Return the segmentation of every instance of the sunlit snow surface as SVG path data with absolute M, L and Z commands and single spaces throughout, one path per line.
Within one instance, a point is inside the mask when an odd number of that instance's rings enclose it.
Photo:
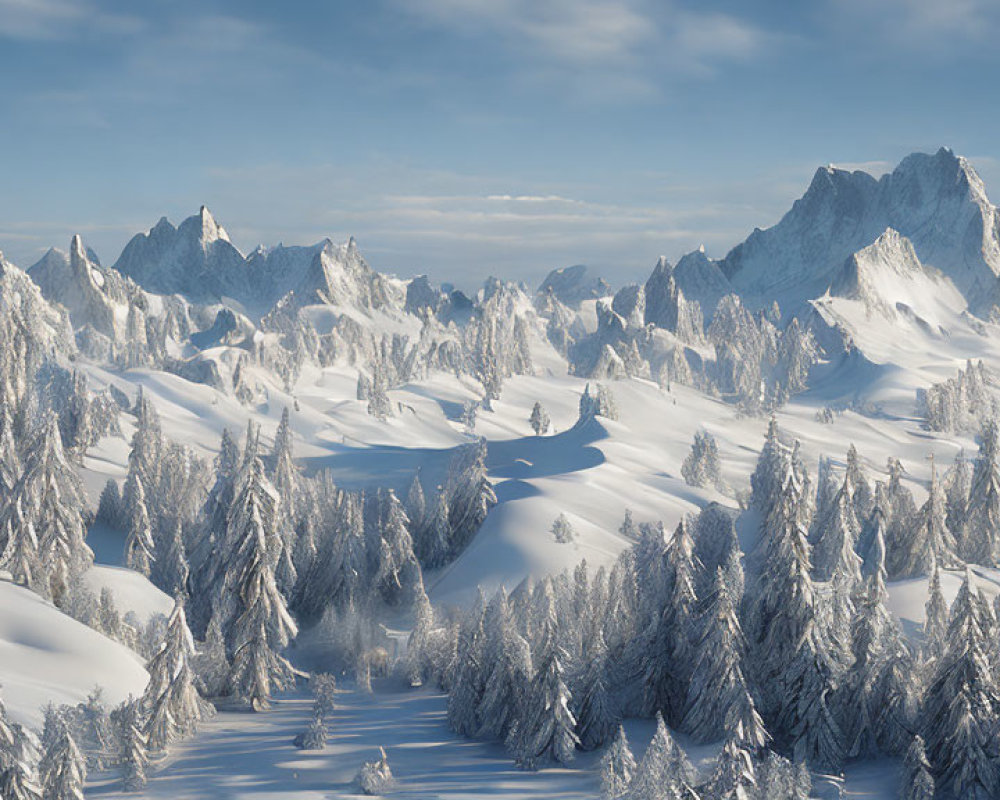
M 526 574 L 559 571 L 585 558 L 593 566 L 610 563 L 627 544 L 617 532 L 627 507 L 638 521 L 662 519 L 667 528 L 713 499 L 735 508 L 735 491 L 745 489 L 763 438 L 766 419 L 740 417 L 732 406 L 684 386 L 665 389 L 638 379 L 612 383 L 621 418 L 574 426 L 585 381 L 566 375 L 566 363 L 538 338 L 532 342 L 536 376 L 509 379 L 493 411 L 480 411 L 475 431 L 489 440 L 488 468 L 500 502 L 468 548 L 454 563 L 425 577 L 435 604 L 464 604 L 477 590 L 516 585 Z M 155 767 L 150 797 L 344 797 L 359 765 L 385 744 L 403 797 L 583 797 L 596 795 L 595 755 L 581 756 L 571 768 L 521 773 L 498 745 L 457 739 L 443 724 L 444 698 L 428 690 L 412 693 L 380 686 L 374 699 L 346 693 L 334 721 L 330 747 L 322 753 L 299 753 L 289 742 L 308 723 L 308 701 L 291 696 L 264 715 L 223 714 Z M 250 417 L 261 424 L 266 445 L 285 406 L 290 407 L 296 454 L 307 473 L 330 468 L 337 483 L 348 488 L 388 484 L 403 492 L 419 466 L 426 491 L 445 481 L 452 448 L 469 440 L 460 421 L 463 402 L 480 397 L 478 385 L 443 373 L 389 392 L 399 408 L 389 422 L 377 422 L 355 398 L 356 371 L 350 368 L 305 369 L 291 396 L 261 373 L 255 377 L 268 388 L 268 402 L 250 409 L 214 389 L 169 374 L 138 370 L 120 374 L 83 362 L 94 389 L 113 382 L 132 396 L 140 384 L 151 395 L 167 437 L 190 444 L 202 457 L 212 458 L 223 427 L 241 433 Z M 884 478 L 886 457 L 900 457 L 918 502 L 924 497 L 930 455 L 947 465 L 961 448 L 974 453 L 975 443 L 967 436 L 929 434 L 914 416 L 914 390 L 953 375 L 971 353 L 1000 368 L 995 325 L 978 330 L 940 303 L 932 306 L 936 315 L 948 315 L 949 336 L 931 333 L 910 319 L 868 315 L 860 302 L 837 296 L 823 300 L 825 319 L 853 331 L 861 353 L 819 368 L 813 388 L 777 413 L 782 431 L 801 440 L 812 473 L 821 453 L 841 461 L 851 441 L 858 447 L 871 480 Z M 74 621 L 24 590 L 0 581 L 0 692 L 16 718 L 37 724 L 44 702 L 77 703 L 98 683 L 112 702 L 141 692 L 146 678 L 139 657 Z M 86 579 L 94 592 L 109 584 L 122 607 L 144 617 L 169 610 L 170 600 L 140 577 L 121 568 L 121 532 L 95 527 L 90 540 L 101 564 Z M 717 437 L 728 493 L 690 488 L 680 477 L 680 467 L 700 427 Z M 122 416 L 125 439 L 106 439 L 89 451 L 81 475 L 94 505 L 107 478 L 124 478 L 132 417 Z M 890 798 L 895 788 L 895 764 L 852 765 L 847 778 L 848 796 Z M 909 634 L 918 635 L 926 592 L 925 579 L 891 585 L 891 606 Z M 552 417 L 553 431 L 542 438 L 532 435 L 528 420 L 533 402 L 540 399 Z M 577 534 L 573 543 L 557 544 L 549 530 L 558 514 L 565 513 Z M 627 725 L 634 749 L 641 751 L 651 735 L 651 723 L 640 721 Z M 815 421 L 818 409 L 848 401 L 860 410 L 838 413 L 832 425 Z M 97 776 L 87 794 L 118 793 L 114 780 Z M 998 572 L 976 569 L 986 592 L 997 592 Z M 948 573 L 942 580 L 948 599 L 956 592 L 960 577 Z M 743 531 L 745 548 L 753 545 L 753 525 Z

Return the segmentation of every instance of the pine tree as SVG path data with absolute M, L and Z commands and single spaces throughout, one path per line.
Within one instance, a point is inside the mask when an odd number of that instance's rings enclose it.
M 925 752 L 923 739 L 919 735 L 915 735 L 907 751 L 903 764 L 903 773 L 899 796 L 900 800 L 933 800 L 935 793 L 935 784 Z
M 154 545 L 150 520 L 147 508 L 144 488 L 138 471 L 132 471 L 129 475 L 125 493 L 127 500 L 126 514 L 128 522 L 128 533 L 125 546 L 125 560 L 126 566 L 149 577 L 154 556 Z
M 656 715 L 656 731 L 636 769 L 633 779 L 627 794 L 628 800 L 657 800 L 661 798 L 682 798 L 695 796 L 691 787 L 693 773 L 683 753 L 669 733 L 661 715 Z
M 979 452 L 974 466 L 962 540 L 964 558 L 971 562 L 990 566 L 1000 562 L 1000 466 L 997 461 L 1000 456 L 1000 436 L 995 421 L 988 421 L 981 430 Z
M 427 522 L 426 518 L 427 514 L 426 500 L 420 478 L 419 468 L 414 475 L 407 494 L 406 503 L 406 512 L 415 533 L 421 531 Z
M 171 527 L 171 534 L 168 538 L 160 540 L 163 544 L 156 558 L 158 585 L 164 592 L 172 596 L 187 595 L 188 591 L 189 569 L 186 556 L 182 521 L 179 517 Z
M 313 711 L 309 725 L 306 730 L 295 739 L 295 745 L 301 749 L 310 750 L 321 750 L 326 746 L 328 733 L 324 716 L 320 709 L 314 705 Z
M 923 626 L 924 644 L 927 654 L 932 657 L 940 657 L 945 651 L 948 622 L 948 607 L 941 590 L 940 571 L 935 560 L 932 566 L 928 590 L 928 598 L 925 605 L 925 621 Z
M 616 735 L 612 743 L 602 757 L 600 765 L 602 793 L 604 800 L 614 800 L 625 796 L 633 780 L 636 770 L 636 762 L 630 748 L 623 727 L 618 725 Z
M 684 717 L 681 728 L 699 742 L 717 741 L 737 720 L 747 726 L 740 733 L 757 750 L 767 743 L 767 736 L 749 693 L 742 667 L 745 645 L 735 607 L 727 588 L 725 572 L 718 569 L 712 595 L 704 611 L 701 637 L 695 648 L 694 661 Z
M 278 588 L 272 566 L 276 552 L 275 540 L 278 535 L 275 530 L 277 498 L 265 476 L 260 459 L 253 456 L 243 473 L 228 519 L 228 540 L 235 542 L 235 563 L 228 573 L 223 608 L 228 609 L 230 622 L 228 640 L 233 653 L 229 682 L 230 692 L 235 697 L 246 702 L 256 711 L 268 708 L 272 688 L 283 689 L 290 686 L 294 678 L 294 669 L 279 653 L 297 633 L 297 627 Z
M 986 652 L 981 603 L 973 590 L 972 572 L 967 569 L 965 579 L 952 607 L 949 622 L 946 653 L 936 666 L 925 696 L 922 716 L 928 757 L 937 778 L 937 790 L 942 796 L 979 799 L 996 796 L 998 788 L 996 768 L 988 751 L 988 738 L 1000 706 L 1000 698 Z
M 797 758 L 826 766 L 838 766 L 842 753 L 840 732 L 827 701 L 833 686 L 834 668 L 818 626 L 815 592 L 811 578 L 810 550 L 805 529 L 803 483 L 792 463 L 786 466 L 778 498 L 764 527 L 765 537 L 758 549 L 760 572 L 755 578 L 755 591 L 749 607 L 756 678 L 763 690 L 768 728 L 791 744 Z
M 119 767 L 121 771 L 123 790 L 127 792 L 137 792 L 145 787 L 147 780 L 146 772 L 149 762 L 147 750 L 147 741 L 141 714 L 142 706 L 140 702 L 129 698 L 122 711 L 120 722 L 120 744 Z
M 696 431 L 691 451 L 682 465 L 681 472 L 685 482 L 692 486 L 700 487 L 719 486 L 721 482 L 718 448 L 714 438 L 706 431 Z
M 574 731 L 576 722 L 570 709 L 572 697 L 564 681 L 563 670 L 566 654 L 559 645 L 555 612 L 550 599 L 550 605 L 543 631 L 538 664 L 523 715 L 517 722 L 514 734 L 516 743 L 513 748 L 518 765 L 526 769 L 536 769 L 539 764 L 550 761 L 564 765 L 573 759 L 575 748 L 579 741 Z
M 536 436 L 540 436 L 546 433 L 550 426 L 551 422 L 548 414 L 541 404 L 536 401 L 534 405 L 531 413 L 529 422 Z
M 441 566 L 448 562 L 452 553 L 452 533 L 448 503 L 447 493 L 443 487 L 438 486 L 436 500 L 432 511 L 422 533 L 420 550 L 422 563 L 429 568 Z
M 895 575 L 901 577 L 909 577 L 928 574 L 934 562 L 946 568 L 957 566 L 958 562 L 955 554 L 956 544 L 954 538 L 946 525 L 946 510 L 944 494 L 932 463 L 931 479 L 928 499 L 918 512 L 915 524 L 910 527 L 900 545 L 900 557 Z
M 750 800 L 757 796 L 757 779 L 753 752 L 748 748 L 740 735 L 736 733 L 728 736 L 719 755 L 714 772 L 708 783 L 711 797 L 717 800 Z
M 870 558 L 866 566 L 868 572 L 863 589 L 859 594 L 851 631 L 851 646 L 852 664 L 843 682 L 841 707 L 846 744 L 846 754 L 850 757 L 870 757 L 876 755 L 879 749 L 877 722 L 880 708 L 887 699 L 879 696 L 881 674 L 885 663 L 885 653 L 892 650 L 897 634 L 893 621 L 886 606 L 887 592 L 885 582 L 885 551 L 882 533 L 878 529 Z
M 858 519 L 866 519 L 871 513 L 873 501 L 872 491 L 864 472 L 858 453 L 853 443 L 849 447 L 846 460 L 845 481 L 850 488 L 851 499 L 855 510 L 855 514 Z
M 83 791 L 86 778 L 86 763 L 68 729 L 63 725 L 60 735 L 46 751 L 41 766 L 41 775 L 42 795 L 45 800 L 83 800 L 84 796 Z
M 606 679 L 608 652 L 598 620 L 587 639 L 583 662 L 586 667 L 575 695 L 576 702 L 574 710 L 574 716 L 577 722 L 577 733 L 582 750 L 592 750 L 604 744 L 611 736 L 617 723 L 617 715 L 614 711 Z
M 506 594 L 502 586 L 489 605 L 484 620 L 484 637 L 482 651 L 482 667 L 485 672 L 482 695 L 476 710 L 480 736 L 502 740 L 509 734 L 519 709 L 528 699 L 527 692 L 532 676 L 531 653 L 529 645 L 517 631 L 511 615 Z
M 473 736 L 480 730 L 481 722 L 478 718 L 477 710 L 484 696 L 485 686 L 483 655 L 484 651 L 484 603 L 481 593 L 477 606 L 467 615 L 460 628 L 449 681 L 450 686 L 447 707 L 447 718 L 449 726 L 460 735 Z
M 575 533 L 571 524 L 565 514 L 561 513 L 554 522 L 551 529 L 552 534 L 556 542 L 561 543 L 571 543 L 575 537 Z
M 212 715 L 215 711 L 200 695 L 195 685 L 196 680 L 191 663 L 195 654 L 194 642 L 186 623 L 183 601 L 178 597 L 168 621 L 166 635 L 158 651 L 146 666 L 150 677 L 143 699 L 143 705 L 149 712 L 147 731 L 149 749 L 162 751 L 175 739 L 193 732 L 199 722 Z
M 85 505 L 83 489 L 75 470 L 65 458 L 55 414 L 49 413 L 41 420 L 38 432 L 28 454 L 24 471 L 7 501 L 0 523 L 0 529 L 8 534 L 4 561 L 11 563 L 20 578 L 32 588 L 53 599 L 58 604 L 63 602 L 78 575 L 93 562 L 93 554 L 85 541 L 84 509 Z

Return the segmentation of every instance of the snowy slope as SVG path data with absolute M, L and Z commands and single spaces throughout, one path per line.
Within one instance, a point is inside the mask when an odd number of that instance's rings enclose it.
M 4 580 L 0 580 L 0 683 L 4 703 L 15 720 L 36 727 L 41 723 L 43 706 L 49 702 L 74 705 L 84 700 L 95 686 L 102 686 L 107 702 L 118 704 L 130 694 L 139 695 L 145 688 L 148 678 L 142 659 L 123 646 L 67 616 L 32 592 Z

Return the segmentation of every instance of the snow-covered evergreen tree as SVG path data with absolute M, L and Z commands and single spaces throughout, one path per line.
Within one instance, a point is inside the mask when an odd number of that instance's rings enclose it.
M 546 433 L 551 425 L 551 421 L 548 414 L 540 402 L 535 401 L 530 417 L 529 422 L 536 436 L 540 436 Z
M 721 486 L 721 480 L 718 447 L 714 437 L 706 431 L 696 431 L 691 450 L 681 467 L 681 472 L 685 482 L 692 486 L 701 487 L 717 487 Z
M 67 728 L 64 724 L 60 734 L 47 748 L 40 765 L 40 780 L 43 800 L 83 800 L 86 775 L 86 761 Z
M 932 463 L 928 499 L 920 509 L 913 524 L 906 529 L 897 545 L 895 568 L 891 573 L 894 577 L 909 577 L 928 574 L 934 562 L 943 567 L 953 567 L 958 565 L 955 540 L 946 523 L 947 511 L 944 492 Z
M 149 577 L 155 556 L 154 552 L 155 546 L 152 535 L 152 529 L 146 502 L 146 496 L 139 471 L 131 471 L 126 484 L 126 504 L 127 536 L 125 546 L 125 556 L 126 566 Z
M 571 543 L 575 538 L 575 533 L 571 524 L 565 514 L 561 513 L 553 523 L 551 530 L 553 536 L 556 542 L 561 543 Z
M 551 604 L 544 625 L 535 674 L 526 703 L 508 741 L 519 767 L 535 770 L 539 765 L 551 761 L 562 765 L 573 759 L 575 746 L 580 743 L 575 733 L 576 721 L 570 709 L 573 700 L 564 678 L 563 667 L 567 657 L 559 644 L 555 610 Z
M 3 561 L 10 564 L 15 576 L 30 587 L 59 603 L 63 602 L 75 580 L 93 561 L 93 554 L 85 541 L 84 509 L 85 505 L 83 489 L 75 470 L 65 458 L 55 414 L 49 413 L 42 418 L 26 459 L 24 471 L 16 483 L 0 518 L 0 532 L 6 536 Z
M 198 723 L 213 714 L 215 710 L 199 695 L 192 663 L 195 653 L 194 642 L 186 623 L 183 601 L 178 597 L 168 621 L 166 635 L 157 652 L 147 665 L 150 679 L 143 697 L 143 706 L 148 712 L 147 729 L 148 746 L 152 750 L 163 750 L 173 741 L 194 731 Z
M 574 716 L 577 722 L 577 733 L 582 750 L 594 750 L 609 740 L 619 719 L 614 708 L 610 689 L 607 684 L 608 664 L 608 654 L 599 618 L 586 638 L 583 662 L 585 666 L 583 674 L 574 692 Z
M 637 765 L 628 743 L 623 727 L 618 725 L 615 737 L 603 756 L 600 764 L 602 795 L 605 800 L 616 800 L 626 795 L 635 774 Z
M 502 587 L 488 605 L 484 623 L 484 637 L 482 653 L 482 668 L 484 672 L 483 692 L 475 713 L 480 724 L 479 735 L 503 741 L 509 733 L 523 704 L 527 702 L 529 689 L 533 675 L 530 646 L 518 632 L 511 614 L 506 593 Z
M 935 793 L 935 784 L 925 752 L 924 741 L 919 735 L 915 735 L 907 751 L 903 764 L 903 772 L 900 785 L 899 800 L 933 800 Z
M 140 701 L 129 698 L 122 709 L 119 721 L 120 732 L 119 767 L 122 778 L 123 790 L 127 792 L 138 792 L 145 787 L 147 780 L 146 772 L 149 764 L 148 745 L 142 713 L 142 705 Z
M 656 715 L 656 730 L 642 758 L 637 765 L 633 779 L 626 796 L 631 800 L 657 800 L 661 798 L 693 798 L 697 796 L 691 787 L 694 773 L 684 755 L 670 734 L 661 715 Z
M 681 727 L 699 742 L 718 741 L 725 732 L 739 724 L 741 728 L 740 734 L 749 745 L 756 749 L 764 747 L 768 738 L 749 692 L 742 666 L 745 649 L 745 643 L 733 600 L 730 595 L 724 570 L 718 569 L 712 595 L 703 611 L 701 636 L 694 648 L 694 659 L 684 716 Z
M 983 608 L 974 589 L 972 573 L 967 569 L 965 578 L 951 609 L 945 654 L 936 665 L 925 695 L 922 713 L 923 731 L 928 757 L 936 777 L 937 791 L 941 796 L 979 800 L 996 796 L 998 789 L 997 768 L 989 750 L 989 738 L 1000 704 L 1000 697 L 986 651 L 986 640 L 983 628 Z
M 979 452 L 974 465 L 964 522 L 965 526 L 961 537 L 963 558 L 971 562 L 986 565 L 993 565 L 1000 562 L 1000 464 L 1000 436 L 996 422 L 990 420 L 983 427 L 979 436 L 980 443 Z
M 267 709 L 272 689 L 286 689 L 294 680 L 294 669 L 280 653 L 297 633 L 297 626 L 287 609 L 285 600 L 277 586 L 273 566 L 277 548 L 277 497 L 265 475 L 260 458 L 253 457 L 244 469 L 228 519 L 227 539 L 234 543 L 234 563 L 228 570 L 221 608 L 231 621 L 227 636 L 232 655 L 229 687 L 232 695 L 256 710 Z
M 414 475 L 409 487 L 406 498 L 405 508 L 414 533 L 414 540 L 418 538 L 416 533 L 422 531 L 427 521 L 427 504 L 420 477 L 419 468 Z

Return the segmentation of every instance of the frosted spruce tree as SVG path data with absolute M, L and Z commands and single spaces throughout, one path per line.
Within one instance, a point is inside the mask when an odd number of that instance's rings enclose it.
M 186 622 L 183 602 L 179 597 L 168 620 L 166 635 L 158 651 L 147 664 L 150 679 L 143 697 L 143 705 L 148 714 L 146 731 L 150 750 L 163 750 L 175 740 L 194 731 L 198 723 L 214 714 L 214 709 L 200 695 L 196 686 L 196 677 L 192 665 L 195 654 L 194 642 Z
M 418 539 L 417 532 L 422 532 L 427 520 L 427 504 L 420 477 L 419 467 L 411 481 L 407 494 L 405 506 L 406 512 L 414 532 L 414 540 Z
M 945 654 L 937 664 L 925 694 L 922 712 L 923 733 L 927 748 L 927 756 L 936 777 L 937 790 L 942 796 L 978 800 L 996 796 L 998 789 L 997 767 L 988 749 L 989 736 L 1000 705 L 1000 698 L 987 654 L 982 605 L 974 590 L 972 573 L 967 569 L 965 578 L 951 609 Z
M 600 765 L 602 795 L 605 800 L 616 800 L 626 795 L 635 775 L 637 765 L 628 743 L 623 727 L 618 725 L 615 737 L 603 756 Z
M 898 577 L 910 577 L 928 574 L 934 562 L 945 568 L 958 567 L 958 560 L 955 554 L 956 544 L 954 537 L 947 528 L 946 521 L 947 512 L 944 493 L 932 464 L 928 498 L 917 514 L 914 522 L 903 534 L 902 539 L 898 544 L 898 556 L 894 575 Z
M 24 470 L 8 500 L 2 515 L 2 530 L 7 536 L 4 560 L 10 559 L 15 572 L 29 587 L 60 604 L 68 598 L 68 592 L 80 573 L 93 562 L 93 554 L 85 541 L 84 509 L 85 505 L 83 489 L 75 470 L 65 458 L 55 414 L 49 412 L 41 420 L 27 457 Z
M 695 778 L 695 774 L 685 756 L 671 736 L 663 720 L 662 715 L 656 714 L 656 730 L 642 758 L 637 765 L 633 779 L 626 796 L 631 800 L 659 800 L 659 798 L 697 798 L 692 786 Z
M 811 576 L 811 553 L 806 534 L 803 483 L 790 459 L 785 465 L 778 495 L 764 528 L 764 537 L 759 546 L 757 563 L 760 571 L 755 577 L 748 605 L 752 633 L 751 650 L 756 680 L 763 693 L 764 720 L 775 738 L 788 744 L 798 758 L 825 767 L 836 767 L 842 759 L 841 733 L 829 704 L 836 669 L 817 619 L 816 595 Z
M 923 740 L 919 735 L 915 735 L 907 751 L 903 764 L 903 771 L 901 779 L 899 796 L 900 800 L 933 800 L 935 793 L 935 784 L 926 755 Z
M 520 710 L 529 699 L 528 694 L 533 674 L 530 647 L 517 630 L 511 615 L 506 593 L 502 586 L 489 605 L 485 619 L 482 665 L 485 676 L 482 695 L 475 712 L 480 724 L 478 736 L 503 741 L 510 732 Z
M 696 431 L 691 450 L 681 467 L 681 473 L 686 483 L 692 486 L 701 487 L 717 487 L 721 485 L 721 480 L 718 447 L 714 437 L 706 431 Z
M 599 620 L 597 620 L 585 642 L 583 656 L 584 672 L 574 692 L 574 714 L 577 724 L 577 731 L 581 750 L 592 750 L 608 742 L 619 720 L 606 679 L 608 654 Z
M 155 547 L 152 535 L 152 529 L 146 502 L 146 497 L 139 471 L 131 471 L 127 480 L 125 493 L 126 501 L 127 535 L 125 546 L 125 558 L 126 566 L 148 577 L 151 571 Z
M 567 657 L 558 642 L 558 625 L 555 610 L 550 601 L 547 618 L 544 625 L 536 670 L 527 701 L 509 739 L 517 764 L 525 769 L 534 769 L 546 762 L 565 764 L 573 759 L 575 748 L 579 741 L 575 733 L 576 722 L 570 709 L 573 701 L 564 679 L 563 666 Z
M 703 614 L 701 637 L 696 646 L 690 684 L 681 728 L 699 742 L 718 741 L 728 729 L 739 728 L 739 734 L 750 747 L 758 751 L 766 745 L 768 738 L 749 692 L 742 666 L 745 650 L 745 643 L 735 607 L 728 590 L 725 573 L 719 568 L 713 591 Z
M 449 694 L 447 706 L 447 718 L 449 726 L 458 733 L 470 737 L 475 736 L 482 726 L 477 711 L 485 692 L 483 660 L 485 643 L 484 622 L 484 601 L 481 592 L 476 607 L 469 612 L 461 624 L 452 663 L 449 667 Z
M 855 612 L 851 627 L 851 666 L 843 680 L 840 694 L 842 727 L 845 735 L 846 755 L 850 757 L 874 757 L 879 751 L 879 730 L 877 726 L 882 706 L 891 699 L 881 696 L 881 675 L 886 666 L 886 653 L 892 653 L 899 636 L 886 604 L 887 600 L 884 539 L 878 529 L 869 560 L 865 566 L 866 575 L 863 587 L 858 594 Z
M 228 520 L 227 540 L 234 543 L 234 559 L 226 574 L 225 589 L 220 609 L 229 622 L 227 638 L 232 655 L 229 683 L 230 694 L 256 711 L 268 708 L 272 690 L 289 688 L 296 672 L 280 653 L 297 633 L 297 627 L 289 612 L 276 582 L 273 565 L 279 546 L 277 529 L 277 497 L 265 475 L 261 460 L 254 456 L 243 470 Z
M 67 727 L 63 725 L 60 733 L 46 750 L 41 765 L 40 781 L 44 800 L 83 800 L 84 796 L 83 791 L 87 773 L 85 760 Z
M 931 567 L 928 596 L 925 606 L 925 619 L 923 627 L 924 641 L 924 651 L 927 658 L 939 658 L 944 654 L 947 644 L 948 616 L 948 607 L 941 588 L 940 571 L 935 560 Z
M 1000 438 L 996 422 L 991 420 L 984 425 L 979 435 L 980 443 L 979 452 L 975 462 L 964 522 L 965 526 L 961 539 L 963 557 L 970 562 L 990 566 L 1000 563 L 1000 466 L 997 461 L 1000 456 Z
M 138 792 L 146 786 L 149 761 L 147 749 L 148 745 L 142 713 L 142 703 L 130 697 L 121 710 L 119 723 L 120 729 L 120 749 L 118 763 L 122 779 L 122 784 L 124 792 Z
M 530 425 L 536 436 L 541 436 L 547 432 L 551 424 L 551 421 L 548 414 L 540 402 L 535 401 L 529 420 Z

